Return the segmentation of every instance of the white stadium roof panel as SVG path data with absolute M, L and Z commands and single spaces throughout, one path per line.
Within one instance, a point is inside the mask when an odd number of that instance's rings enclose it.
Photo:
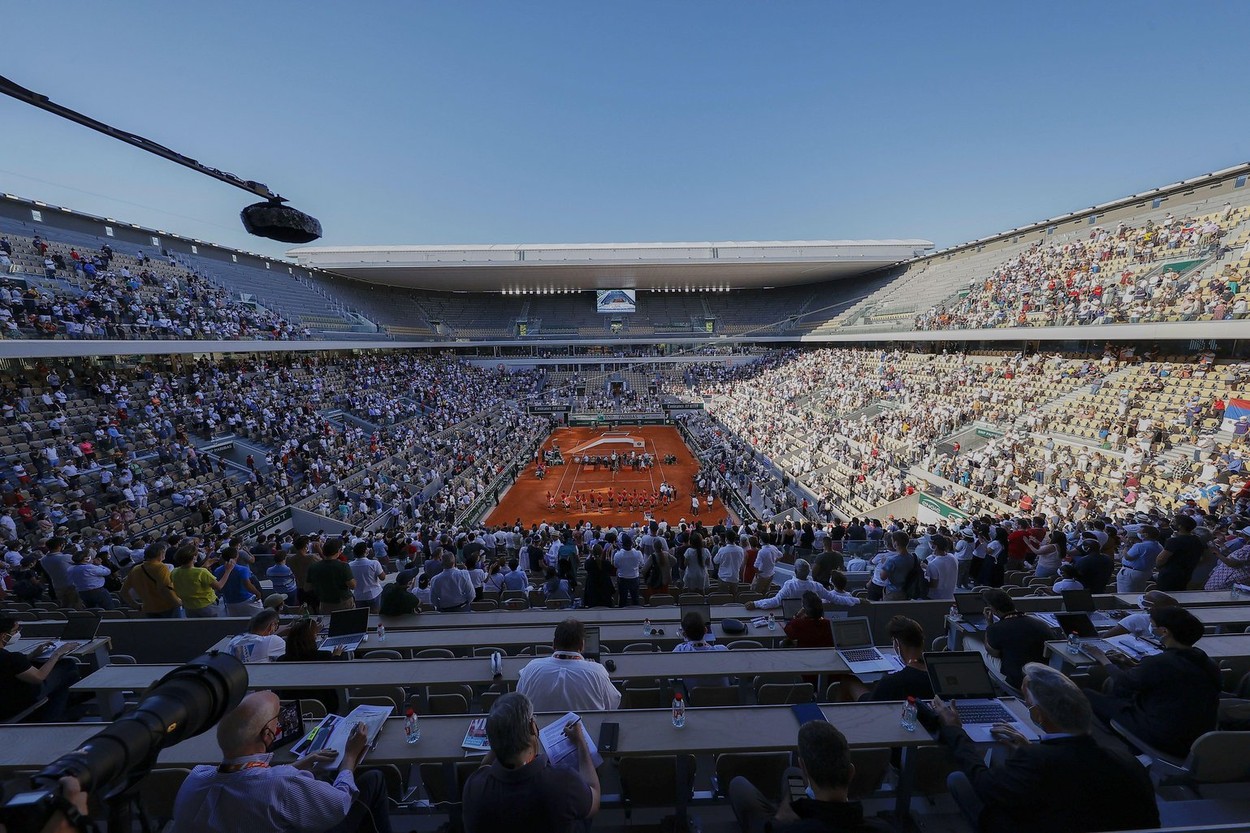
M 879 240 L 756 241 L 648 243 L 435 245 L 429 246 L 317 246 L 293 248 L 287 254 L 303 266 L 333 272 L 365 282 L 432 290 L 494 291 L 542 286 L 557 289 L 635 288 L 658 289 L 681 286 L 724 285 L 739 288 L 803 284 L 863 274 L 932 251 L 933 242 L 919 239 Z

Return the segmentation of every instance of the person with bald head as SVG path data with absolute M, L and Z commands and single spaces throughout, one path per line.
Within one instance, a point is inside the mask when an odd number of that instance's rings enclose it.
M 1178 606 L 1176 599 L 1164 592 L 1157 590 L 1152 590 L 1145 593 L 1141 598 L 1140 602 L 1143 612 L 1129 614 L 1120 619 L 1118 623 L 1102 634 L 1104 638 L 1127 634 L 1140 638 L 1150 637 L 1152 628 L 1150 614 L 1153 609 L 1174 606 Z
M 334 759 L 335 753 L 329 749 L 316 752 L 289 764 L 272 764 L 270 747 L 276 737 L 280 700 L 271 690 L 250 693 L 217 724 L 216 736 L 223 755 L 222 764 L 196 766 L 180 788 L 174 804 L 174 826 L 178 833 L 234 833 L 238 831 L 289 831 L 293 833 L 391 833 L 384 779 L 380 772 L 367 772 L 357 778 L 354 773 L 368 742 L 365 726 L 359 723 L 350 733 L 338 771 L 332 782 L 319 781 L 312 772 L 314 765 Z

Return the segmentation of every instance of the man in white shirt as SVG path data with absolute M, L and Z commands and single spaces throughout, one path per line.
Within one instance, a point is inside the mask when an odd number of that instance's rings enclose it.
M 629 535 L 623 535 L 620 542 L 621 548 L 613 555 L 613 563 L 617 569 L 619 598 L 621 607 L 640 604 L 639 591 L 639 584 L 640 572 L 644 559 L 644 555 L 633 547 L 633 543 Z
M 815 592 L 823 601 L 836 605 L 849 607 L 860 603 L 860 599 L 842 591 L 829 589 L 811 579 L 811 565 L 806 559 L 800 559 L 795 562 L 794 577 L 786 581 L 775 596 L 746 604 L 746 610 L 766 610 L 779 608 L 784 599 L 801 599 L 804 592 Z
M 934 534 L 929 537 L 931 553 L 924 567 L 928 582 L 929 592 L 928 598 L 932 600 L 952 600 L 958 582 L 959 572 L 959 562 L 951 552 L 951 540 L 943 535 Z
M 599 663 L 586 660 L 581 653 L 585 646 L 585 629 L 580 620 L 569 618 L 556 625 L 553 643 L 554 652 L 551 656 L 532 660 L 520 672 L 517 690 L 531 700 L 535 711 L 580 712 L 587 710 L 612 710 L 619 707 L 621 695 L 612 684 L 607 670 Z
M 754 564 L 756 574 L 752 581 L 751 591 L 763 594 L 767 593 L 772 584 L 775 573 L 776 562 L 782 557 L 781 551 L 774 545 L 772 535 L 768 534 L 763 546 L 759 547 Z
M 247 633 L 233 638 L 229 643 L 228 651 L 244 663 L 254 663 L 272 661 L 285 654 L 285 641 L 282 635 L 288 628 L 279 630 L 280 615 L 275 608 L 266 608 L 252 616 Z
M 1153 590 L 1144 594 L 1141 600 L 1142 612 L 1127 615 L 1120 619 L 1116 625 L 1103 633 L 1103 637 L 1108 637 L 1127 634 L 1140 638 L 1150 637 L 1152 626 L 1150 616 L 1152 609 L 1173 606 L 1178 606 L 1178 602 L 1171 596 L 1161 591 Z
M 721 547 L 713 558 L 713 562 L 718 568 L 717 575 L 721 585 L 721 590 L 725 592 L 736 593 L 745 557 L 745 553 L 742 547 L 738 545 L 736 535 L 730 531 L 727 538 L 727 543 Z
M 379 562 L 369 557 L 370 548 L 368 543 L 362 541 L 355 544 L 353 550 L 354 559 L 348 564 L 356 583 L 352 591 L 357 607 L 368 607 L 373 614 L 379 611 L 382 586 L 387 574 Z

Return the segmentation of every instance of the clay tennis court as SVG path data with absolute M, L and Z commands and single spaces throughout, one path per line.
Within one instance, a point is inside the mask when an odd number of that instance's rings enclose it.
M 588 520 L 594 524 L 622 526 L 644 522 L 644 513 L 649 511 L 654 519 L 676 524 L 682 518 L 694 520 L 690 503 L 694 475 L 699 471 L 699 464 L 675 428 L 664 426 L 623 426 L 609 427 L 578 427 L 555 429 L 542 444 L 544 452 L 558 446 L 566 463 L 547 467 L 544 480 L 535 478 L 538 462 L 532 458 L 486 520 L 487 525 L 512 525 L 519 519 L 523 526 L 544 522 L 574 522 Z M 602 465 L 594 467 L 574 463 L 574 457 L 609 455 L 614 451 L 627 457 L 631 452 L 653 454 L 656 465 L 636 471 L 625 465 L 615 472 Z M 667 482 L 677 493 L 670 505 L 635 502 L 621 507 L 619 500 L 621 491 L 649 495 L 659 491 L 661 482 Z M 701 496 L 700 520 L 710 527 L 728 513 L 717 499 L 710 515 Z M 570 508 L 566 511 L 560 499 L 563 494 L 570 497 Z M 555 509 L 549 508 L 548 492 L 556 498 Z M 664 463 L 666 455 L 674 455 L 676 463 Z M 610 504 L 605 503 L 609 493 L 619 499 Z M 592 493 L 599 497 L 599 505 L 589 499 Z M 580 506 L 576 499 L 579 492 L 585 501 Z

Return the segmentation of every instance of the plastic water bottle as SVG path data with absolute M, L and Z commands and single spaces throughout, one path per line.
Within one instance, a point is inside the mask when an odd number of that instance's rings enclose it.
M 1080 644 L 1080 640 L 1076 632 L 1070 632 L 1067 639 L 1069 651 L 1074 654 L 1079 653 Z
M 379 643 L 385 642 L 386 638 L 386 629 L 384 625 L 378 625 L 377 630 L 377 634 Z
M 673 726 L 680 729 L 684 727 L 685 723 L 685 705 L 681 692 L 675 692 L 672 707 L 672 718 Z
M 643 624 L 643 633 L 646 637 L 651 635 L 651 624 L 649 618 L 645 618 Z
M 953 604 L 950 609 L 948 616 L 949 620 L 954 623 L 960 622 L 962 617 L 957 606 Z
M 907 732 L 914 732 L 916 729 L 918 708 L 916 698 L 910 695 L 902 707 L 900 724 Z
M 420 738 L 420 729 L 417 715 L 412 707 L 407 707 L 404 720 L 404 731 L 407 744 L 415 744 Z
M 776 629 L 776 623 L 774 615 L 768 614 L 767 625 L 768 630 L 772 631 Z

